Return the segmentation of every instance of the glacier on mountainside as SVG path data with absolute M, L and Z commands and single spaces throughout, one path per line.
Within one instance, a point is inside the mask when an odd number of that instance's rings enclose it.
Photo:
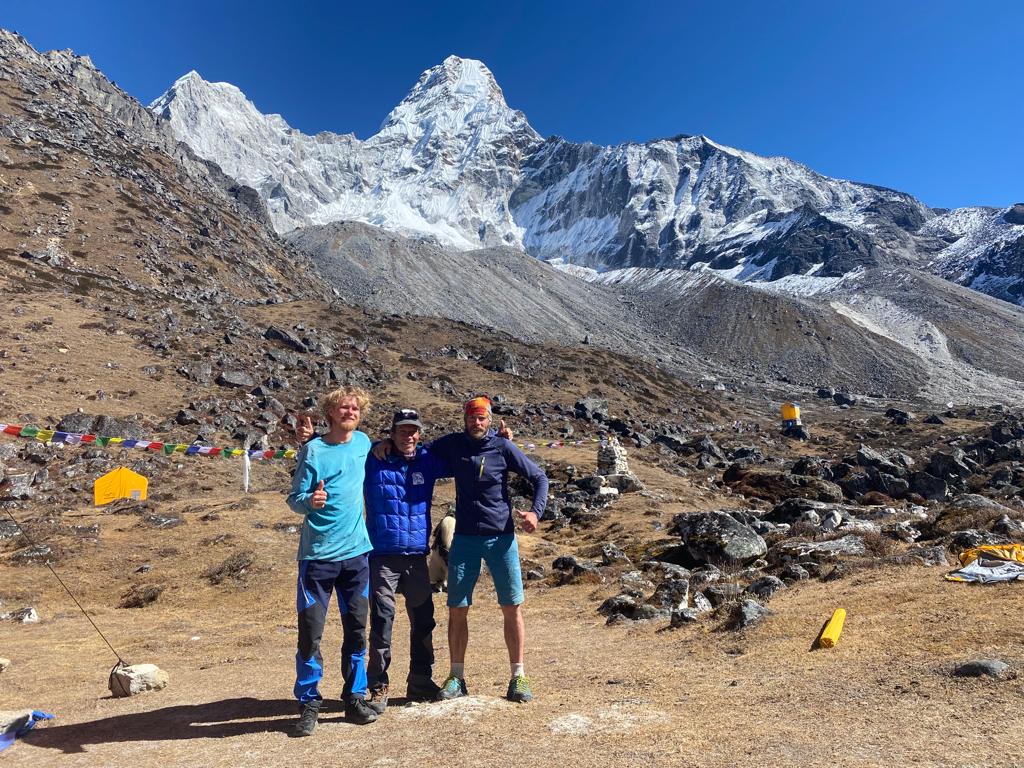
M 601 272 L 633 269 L 708 270 L 732 280 L 770 284 L 799 293 L 817 292 L 841 277 L 884 265 L 922 266 L 955 281 L 1020 304 L 1024 269 L 1019 225 L 988 209 L 961 209 L 940 215 L 910 195 L 882 187 L 827 177 L 785 157 L 764 157 L 719 144 L 704 136 L 683 136 L 612 146 L 575 143 L 556 136 L 543 140 L 520 111 L 509 108 L 491 72 L 479 61 L 452 56 L 426 72 L 368 139 L 326 132 L 310 136 L 290 127 L 280 115 L 263 115 L 233 84 L 208 82 L 190 71 L 150 106 L 200 157 L 218 163 L 226 173 L 260 192 L 277 232 L 337 221 L 358 221 L 461 250 L 510 245 L 552 263 Z

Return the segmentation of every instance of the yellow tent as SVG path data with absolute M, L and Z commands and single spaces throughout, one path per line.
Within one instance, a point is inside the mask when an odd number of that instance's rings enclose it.
M 94 484 L 94 502 L 96 506 L 105 505 L 119 498 L 130 498 L 134 500 L 145 500 L 147 496 L 148 482 L 147 478 L 124 467 L 119 467 L 97 479 Z

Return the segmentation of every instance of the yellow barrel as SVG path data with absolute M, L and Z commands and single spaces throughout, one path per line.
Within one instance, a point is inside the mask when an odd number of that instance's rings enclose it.
M 798 403 L 792 402 L 787 402 L 782 405 L 781 410 L 782 421 L 798 421 L 800 418 L 800 407 Z
M 827 648 L 832 648 L 837 644 L 844 625 L 846 614 L 845 609 L 840 608 L 835 610 L 831 618 L 823 630 L 819 640 L 820 647 Z

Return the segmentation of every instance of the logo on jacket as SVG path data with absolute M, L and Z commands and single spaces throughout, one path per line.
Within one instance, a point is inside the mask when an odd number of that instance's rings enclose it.
M 425 481 L 423 474 L 420 472 L 414 472 L 411 474 L 412 484 L 415 485 L 424 485 Z

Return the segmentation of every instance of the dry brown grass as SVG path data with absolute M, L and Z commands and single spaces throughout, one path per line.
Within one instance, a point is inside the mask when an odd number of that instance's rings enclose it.
M 1021 759 L 1018 735 L 1024 725 L 1021 683 L 950 678 L 954 663 L 973 657 L 997 657 L 1023 665 L 1024 632 L 1012 618 L 1024 609 L 1021 585 L 974 587 L 943 582 L 939 569 L 885 567 L 853 572 L 840 581 L 803 583 L 779 592 L 769 604 L 774 613 L 761 627 L 744 633 L 723 631 L 717 619 L 672 631 L 645 625 L 607 627 L 595 609 L 606 587 L 531 585 L 527 597 L 528 667 L 538 701 L 518 708 L 501 701 L 508 674 L 493 591 L 483 586 L 472 614 L 468 674 L 472 697 L 463 703 L 393 708 L 380 723 L 363 728 L 347 726 L 331 702 L 315 737 L 297 742 L 286 735 L 295 711 L 290 695 L 296 627 L 293 606 L 295 536 L 273 530 L 273 523 L 293 520 L 277 493 L 267 493 L 248 508 L 225 496 L 165 505 L 186 517 L 186 525 L 140 538 L 132 517 L 96 515 L 104 531 L 100 548 L 62 564 L 66 578 L 128 660 L 156 662 L 172 675 L 168 690 L 128 700 L 106 698 L 106 671 L 114 660 L 42 569 L 0 566 L 5 583 L 32 597 L 44 620 L 36 626 L 0 625 L 0 646 L 14 662 L 3 678 L 4 707 L 43 707 L 59 716 L 5 755 L 8 765 L 218 766 L 296 764 L 410 765 L 435 763 L 440 744 L 449 765 L 521 765 L 525 754 L 538 765 L 735 766 L 1012 765 Z M 201 574 L 226 560 L 225 546 L 236 552 L 253 549 L 267 566 L 238 587 L 210 586 Z M 114 608 L 126 584 L 166 582 L 161 599 L 141 611 Z M 835 650 L 810 651 L 822 623 L 840 605 L 850 618 Z M 333 611 L 324 641 L 327 693 L 334 697 L 340 688 L 336 656 L 341 634 Z M 394 679 L 400 695 L 408 643 L 399 618 Z M 644 526 L 640 499 L 621 505 L 623 527 Z M 567 547 L 524 536 L 524 557 Z M 444 611 L 439 610 L 438 657 L 445 658 Z M 222 544 L 202 544 L 228 531 L 236 537 Z M 144 577 L 132 572 L 144 561 L 153 567 Z M 178 555 L 160 558 L 171 542 Z M 211 509 L 219 519 L 202 522 Z

